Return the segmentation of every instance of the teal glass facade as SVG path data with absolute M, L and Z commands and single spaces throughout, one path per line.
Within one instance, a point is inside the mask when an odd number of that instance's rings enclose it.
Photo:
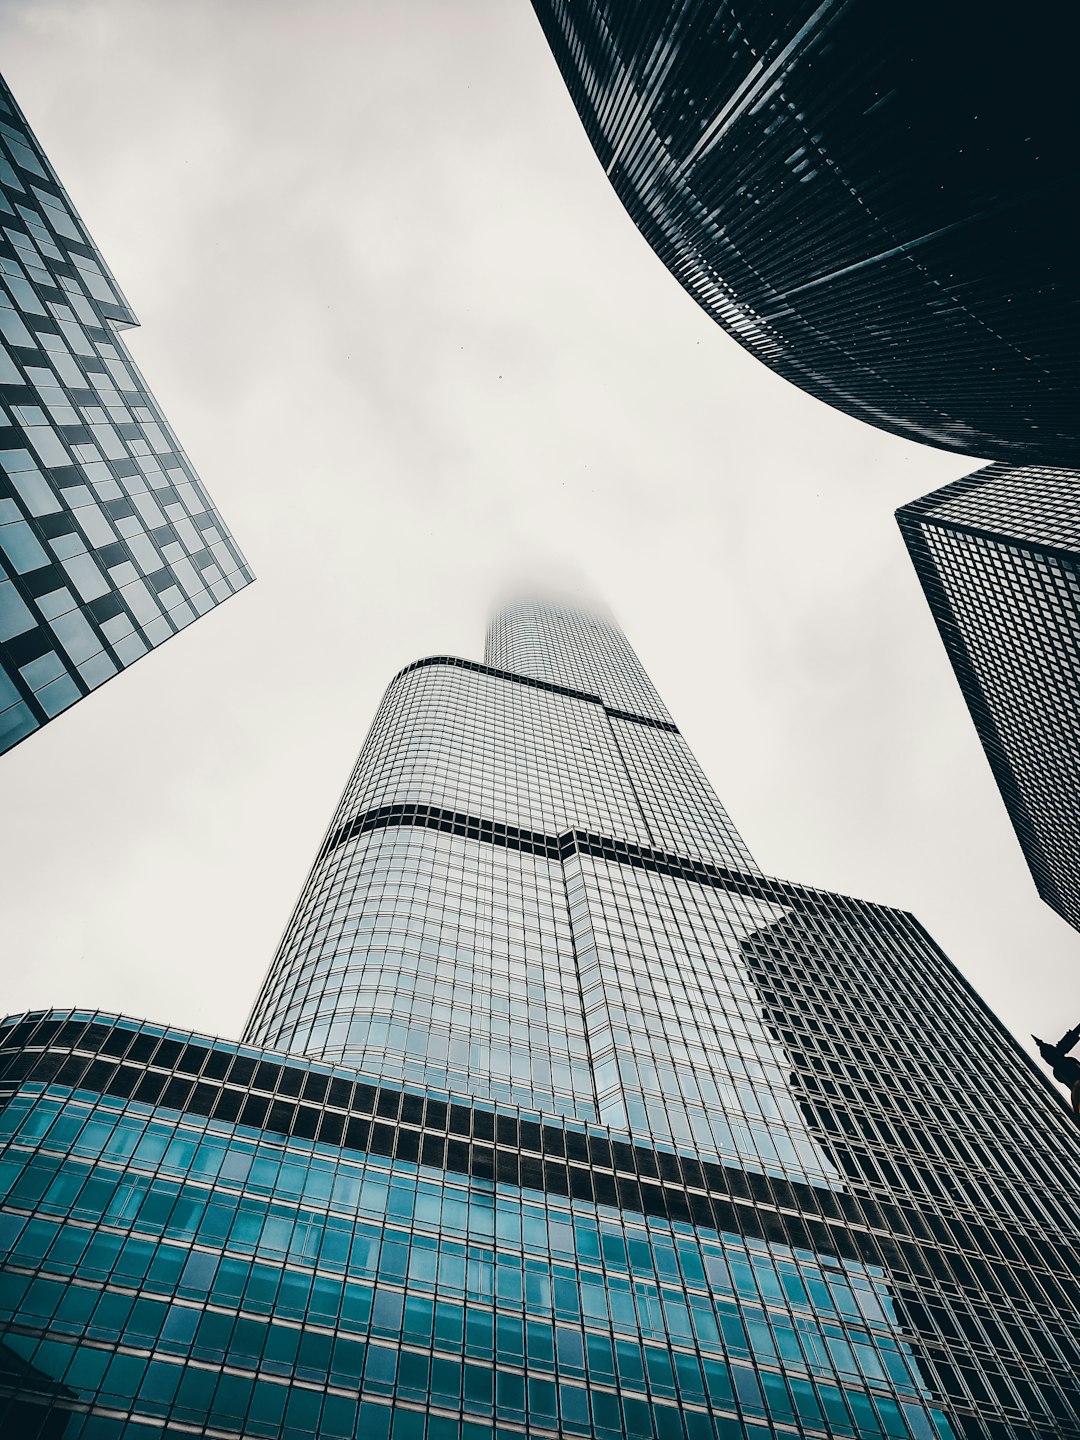
M 161 1420 L 222 1435 L 353 1437 L 476 1437 L 507 1433 L 685 1437 L 795 1435 L 804 1427 L 848 1436 L 949 1437 L 953 1432 L 926 1394 L 881 1266 L 678 1220 L 455 1172 L 439 1165 L 342 1147 L 98 1092 L 84 1078 L 75 1087 L 30 1080 L 9 1100 L 2 1117 L 3 1247 L 9 1257 L 0 1292 L 7 1374 L 22 1366 L 22 1395 L 4 1433 L 37 1434 L 35 1420 L 64 1415 L 64 1437 L 152 1436 Z M 98 1016 L 40 1016 L 71 1070 L 158 1040 L 197 1050 L 204 1070 L 226 1070 L 234 1056 L 255 1063 L 261 1052 Z M 327 1089 L 333 1072 L 292 1065 L 297 1090 L 312 1074 Z M 476 1129 L 496 1114 L 483 1109 L 469 1117 Z M 129 1062 L 140 1083 L 155 1071 Z M 36 1016 L 20 1025 L 32 1041 Z
M 392 681 L 239 1044 L 92 1012 L 35 1012 L 0 1024 L 0 1435 L 118 1440 L 183 1435 L 270 1440 L 467 1440 L 527 1435 L 670 1440 L 1079 1440 L 1080 1304 L 1080 1176 L 1074 1127 L 1063 1104 L 910 914 L 763 876 L 750 857 L 623 636 L 608 621 L 556 607 L 522 606 L 495 618 L 484 664 L 439 656 L 410 666 Z

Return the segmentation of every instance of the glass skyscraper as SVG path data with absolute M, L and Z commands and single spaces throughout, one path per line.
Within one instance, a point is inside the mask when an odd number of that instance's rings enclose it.
M 889 1440 L 1077 1440 L 1080 1205 L 1077 1136 L 1064 1104 L 910 915 L 766 877 L 755 865 L 623 635 L 604 619 L 556 606 L 520 605 L 495 618 L 483 664 L 440 655 L 411 664 L 392 680 L 239 1045 L 99 1013 L 54 1011 L 15 1016 L 0 1027 L 2 1315 L 0 1434 L 105 1440 L 188 1435 L 299 1440 L 508 1440 L 508 1436 L 752 1440 L 794 1436 Z
M 1074 151 L 1071 48 L 1046 44 L 1053 18 L 982 25 L 967 8 L 917 0 L 884 5 L 874 0 L 743 0 L 532 0 L 544 33 L 603 171 L 645 239 L 694 300 L 749 352 L 789 381 L 856 418 L 922 443 L 1011 463 L 1080 465 L 1080 356 L 1075 341 L 1080 300 L 1071 224 L 1080 202 Z M 582 237 L 583 265 L 603 265 Z
M 6 86 L 0 78 L 0 752 L 5 751 L 245 585 L 253 578 L 119 336 L 137 321 Z
M 1080 929 L 1080 473 L 1056 468 L 988 466 L 898 510 L 898 522 L 942 639 L 1041 897 L 1074 927 Z

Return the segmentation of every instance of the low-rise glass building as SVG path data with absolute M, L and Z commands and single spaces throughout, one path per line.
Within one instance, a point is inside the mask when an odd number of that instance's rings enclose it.
M 520 606 L 496 617 L 484 664 L 439 657 L 407 667 L 391 684 L 239 1044 L 97 1013 L 50 1011 L 11 1018 L 0 1031 L 0 1435 L 90 1440 L 193 1436 L 301 1440 L 509 1440 L 509 1436 L 750 1440 L 1063 1440 L 1080 1436 L 1078 1137 L 1064 1104 L 909 914 L 766 877 L 757 869 L 621 632 L 604 620 L 557 607 Z

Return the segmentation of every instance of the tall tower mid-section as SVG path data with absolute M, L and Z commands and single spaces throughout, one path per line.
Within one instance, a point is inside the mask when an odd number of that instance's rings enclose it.
M 724 1052 L 739 1049 L 724 1014 L 747 995 L 737 943 L 757 926 L 742 904 L 698 885 L 681 892 L 678 873 L 757 872 L 752 859 L 621 631 L 611 623 L 567 607 L 533 604 L 508 607 L 493 619 L 484 664 L 435 656 L 406 667 L 389 687 L 249 1022 L 247 1039 L 406 1080 L 620 1126 L 637 1125 L 714 1150 L 732 1145 L 721 1099 L 748 1082 L 742 1057 L 733 1072 Z M 683 1044 L 656 1025 L 646 1060 L 612 996 L 616 976 L 638 1007 L 657 967 L 685 975 L 695 1044 L 709 1068 L 694 1079 L 678 1056 Z M 799 1128 L 782 1079 L 784 1059 L 757 1022 L 753 1082 L 772 1089 Z

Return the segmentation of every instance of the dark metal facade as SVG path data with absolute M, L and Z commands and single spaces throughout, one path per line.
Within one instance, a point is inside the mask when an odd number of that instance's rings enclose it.
M 896 517 L 950 660 L 1041 897 L 1071 924 L 1080 930 L 1080 472 L 994 464 L 899 509 Z
M 600 163 L 636 225 L 681 284 L 739 342 L 786 379 L 855 417 L 916 441 L 994 459 L 1067 465 L 1080 463 L 1080 355 L 1075 344 L 1080 304 L 1072 234 L 1080 204 L 1069 44 L 1056 44 L 1060 9 L 1036 3 L 1030 12 L 991 15 L 923 0 L 897 6 L 868 0 L 648 0 L 533 0 L 536 11 Z

